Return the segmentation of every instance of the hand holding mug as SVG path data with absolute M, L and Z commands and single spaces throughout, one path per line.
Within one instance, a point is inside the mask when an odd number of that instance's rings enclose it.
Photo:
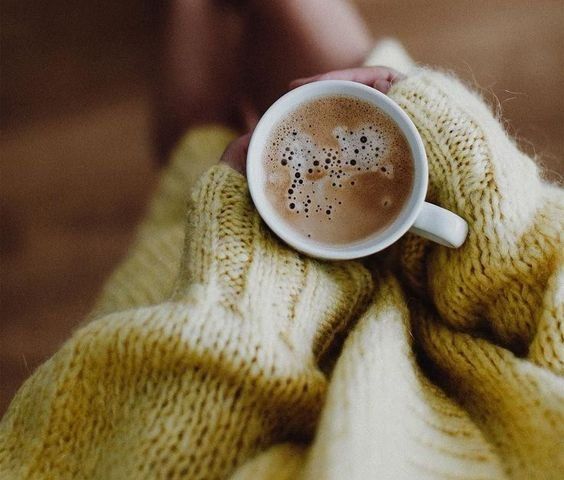
M 383 88 L 392 83 L 397 76 L 391 69 L 365 68 L 332 73 L 293 83 L 299 86 L 276 101 L 262 117 L 252 135 L 247 157 L 247 175 L 250 192 L 256 207 L 264 221 L 282 240 L 303 253 L 324 259 L 349 259 L 367 256 L 386 248 L 403 236 L 408 230 L 446 246 L 455 248 L 461 245 L 467 236 L 468 226 L 461 217 L 438 206 L 425 202 L 428 182 L 428 169 L 426 153 L 420 136 L 412 121 L 402 109 L 385 95 L 368 85 L 379 85 Z M 333 221 L 334 229 L 363 229 L 377 213 L 370 202 L 380 202 L 386 207 L 381 189 L 393 193 L 395 187 L 402 187 L 394 173 L 408 168 L 412 170 L 409 192 L 397 200 L 402 202 L 402 207 L 388 223 L 348 242 L 313 240 L 302 226 L 308 222 L 299 222 L 284 211 L 284 206 L 305 218 L 315 216 L 304 210 L 308 204 L 317 213 L 320 208 Z M 293 144 L 301 153 L 284 158 L 284 152 L 276 149 L 282 144 L 280 126 L 300 109 L 321 100 L 328 102 L 323 114 L 309 116 L 309 125 L 299 125 L 296 117 L 296 129 L 286 128 L 288 134 L 302 139 L 301 143 L 289 143 L 283 149 L 291 154 Z M 353 227 L 351 217 L 341 216 L 345 223 L 340 226 L 334 219 L 350 197 L 356 201 L 358 215 Z M 369 181 L 382 186 L 383 182 L 376 182 L 377 175 L 384 175 L 396 185 L 373 189 L 370 194 L 363 192 L 348 194 Z M 388 133 L 370 138 L 367 132 L 376 117 L 371 113 L 361 113 L 378 110 L 384 118 L 375 122 Z M 332 154 L 322 160 L 329 165 L 319 172 L 314 157 L 307 155 L 316 148 Z M 404 138 L 405 148 L 410 154 L 410 162 L 401 164 L 399 150 L 392 148 L 399 139 L 397 132 Z M 278 188 L 281 197 L 287 194 L 295 196 L 276 203 L 269 194 L 276 182 L 286 183 L 286 189 Z M 358 114 L 346 112 L 338 105 L 340 98 L 350 98 L 358 108 Z M 344 112 L 341 119 L 334 115 L 329 122 L 326 112 L 340 110 Z M 310 230 L 325 228 L 318 215 L 317 222 Z M 365 146 L 374 156 L 370 158 L 359 149 Z M 269 168 L 278 162 L 287 169 L 278 168 L 277 172 Z M 358 148 L 351 147 L 358 140 L 367 143 Z M 365 169 L 356 173 L 350 166 L 361 166 Z M 324 135 L 318 136 L 316 130 L 325 130 Z M 303 167 L 310 174 L 304 179 Z M 359 158 L 352 158 L 351 148 Z M 309 203 L 316 196 L 316 201 Z
M 406 77 L 392 68 L 378 66 L 376 67 L 362 67 L 333 71 L 306 78 L 297 79 L 290 83 L 290 88 L 293 89 L 303 85 L 318 81 L 327 80 L 345 80 L 360 83 L 373 88 L 385 94 L 386 94 L 394 83 Z

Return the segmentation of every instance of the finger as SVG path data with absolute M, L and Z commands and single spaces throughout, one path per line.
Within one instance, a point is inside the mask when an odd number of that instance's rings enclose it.
M 227 147 L 219 161 L 228 165 L 243 175 L 245 174 L 246 160 L 251 133 L 247 133 L 231 142 Z
M 294 80 L 290 85 L 291 89 L 309 83 L 322 80 L 345 80 L 357 82 L 375 88 L 385 94 L 394 83 L 406 77 L 392 68 L 384 67 L 360 67 L 351 69 L 333 71 L 311 77 Z
M 384 67 L 361 67 L 349 69 L 333 71 L 311 77 L 295 80 L 290 86 L 297 86 L 321 80 L 347 80 L 362 83 L 371 87 L 376 82 L 382 80 L 386 80 L 392 83 L 404 77 L 404 76 L 392 68 Z
M 240 100 L 239 104 L 239 108 L 244 124 L 245 128 L 250 131 L 253 131 L 257 124 L 259 120 L 259 113 L 255 106 L 249 98 L 245 97 Z

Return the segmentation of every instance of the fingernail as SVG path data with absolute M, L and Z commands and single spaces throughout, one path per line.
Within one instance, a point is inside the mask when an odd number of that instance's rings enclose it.
M 383 79 L 378 79 L 380 80 L 375 81 L 373 85 L 373 87 L 383 93 L 387 93 L 391 87 L 391 82 L 387 80 Z

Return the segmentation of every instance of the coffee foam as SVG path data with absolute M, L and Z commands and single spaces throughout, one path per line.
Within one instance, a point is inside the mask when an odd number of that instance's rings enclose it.
M 277 124 L 270 137 L 265 155 L 265 187 L 267 196 L 282 218 L 292 227 L 311 239 L 322 243 L 343 244 L 360 240 L 386 227 L 398 216 L 411 191 L 413 182 L 413 164 L 406 139 L 395 123 L 380 110 L 364 101 L 344 96 L 323 97 L 305 104 Z

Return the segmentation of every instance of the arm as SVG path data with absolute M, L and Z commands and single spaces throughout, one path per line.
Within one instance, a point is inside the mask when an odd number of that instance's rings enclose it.
M 34 374 L 20 390 L 0 426 L 0 470 L 24 477 L 36 476 L 122 478 L 126 476 L 153 477 L 166 473 L 193 478 L 205 471 L 207 478 L 223 478 L 248 457 L 273 443 L 289 437 L 303 438 L 310 436 L 325 394 L 327 380 L 318 367 L 318 360 L 334 335 L 365 307 L 372 284 L 368 272 L 357 263 L 325 264 L 303 257 L 280 245 L 265 229 L 252 206 L 243 177 L 227 166 L 217 166 L 208 171 L 193 190 L 186 222 L 186 239 L 173 296 L 155 305 L 133 308 L 101 316 L 76 332 L 72 339 Z
M 422 137 L 429 161 L 429 187 L 427 199 L 462 216 L 468 222 L 470 229 L 467 241 L 457 250 L 444 249 L 413 235 L 407 234 L 396 248 L 404 275 L 415 291 L 430 291 L 433 302 L 447 323 L 459 329 L 472 330 L 484 327 L 484 318 L 488 318 L 486 327 L 500 343 L 523 353 L 537 332 L 537 326 L 551 330 L 542 334 L 546 337 L 558 337 L 558 323 L 542 321 L 544 292 L 560 261 L 561 235 L 564 225 L 564 196 L 561 189 L 543 182 L 538 167 L 532 159 L 520 151 L 481 98 L 456 79 L 444 74 L 424 69 L 412 69 L 408 78 L 387 67 L 366 67 L 332 72 L 293 82 L 291 87 L 323 79 L 342 79 L 355 81 L 374 87 L 389 95 L 411 117 Z M 564 370 L 564 354 L 548 351 L 537 357 L 541 350 L 534 348 L 535 361 L 560 371 Z M 512 319 L 507 321 L 508 311 Z
M 520 354 L 525 353 L 539 328 L 545 307 L 543 303 L 547 285 L 558 269 L 561 235 L 564 225 L 564 196 L 561 189 L 542 181 L 538 166 L 519 149 L 481 98 L 451 76 L 426 70 L 420 70 L 391 88 L 389 94 L 412 118 L 421 134 L 428 154 L 430 181 L 428 199 L 460 215 L 467 220 L 470 228 L 468 239 L 460 249 L 450 250 L 436 247 L 418 238 L 407 235 L 398 247 L 403 270 L 414 288 L 428 290 L 438 311 L 448 324 L 456 329 L 489 331 L 500 344 Z M 561 371 L 564 364 L 562 358 L 551 366 Z M 546 365 L 547 358 L 534 357 L 535 362 Z M 546 328 L 558 329 L 556 322 Z

